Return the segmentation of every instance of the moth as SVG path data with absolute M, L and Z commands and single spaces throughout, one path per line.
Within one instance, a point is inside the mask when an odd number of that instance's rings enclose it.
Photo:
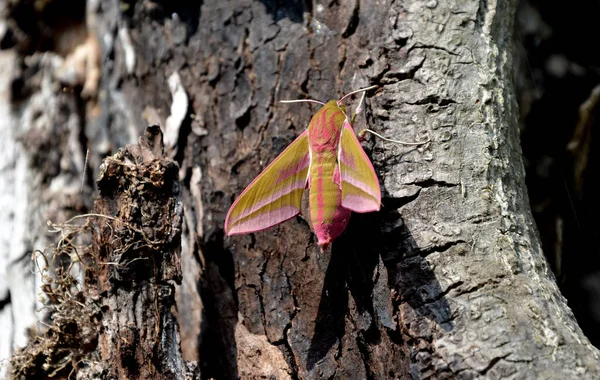
M 353 128 L 354 119 L 361 109 L 366 91 L 378 86 L 373 86 L 350 92 L 338 100 L 331 100 L 326 103 L 312 99 L 284 101 L 281 102 L 312 102 L 322 105 L 318 112 L 313 116 L 306 130 L 302 133 L 260 174 L 255 178 L 234 202 L 228 212 L 225 223 L 226 235 L 244 234 L 266 229 L 292 218 L 301 212 L 302 195 L 306 189 L 309 193 L 309 209 L 311 225 L 317 237 L 319 245 L 323 251 L 343 232 L 349 221 L 351 212 L 363 213 L 379 211 L 381 202 L 381 192 L 379 182 L 371 162 L 362 148 Z M 348 117 L 346 109 L 342 103 L 348 96 L 362 92 L 359 104 L 352 116 Z

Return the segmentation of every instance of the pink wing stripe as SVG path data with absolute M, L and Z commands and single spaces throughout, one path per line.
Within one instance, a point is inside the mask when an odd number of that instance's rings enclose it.
M 350 175 L 350 173 L 345 173 L 342 171 L 341 175 L 341 179 L 345 182 L 346 182 L 352 185 L 370 195 L 374 197 L 375 198 L 379 198 L 380 195 L 378 191 L 374 190 L 374 189 L 358 179 Z
M 342 201 L 342 207 L 350 209 L 355 212 L 362 213 L 370 212 L 379 210 L 380 206 L 375 200 L 357 195 L 347 195 Z
M 356 165 L 352 156 L 347 154 L 342 149 L 340 152 L 340 158 L 341 162 L 345 164 L 347 166 L 353 169 L 356 169 Z
M 292 206 L 287 206 L 272 210 L 268 213 L 264 213 L 244 221 L 232 227 L 229 231 L 229 235 L 237 234 L 241 234 L 263 230 L 271 227 L 276 224 L 291 218 L 299 213 L 298 209 Z M 272 222 L 273 219 L 277 222 Z
M 229 225 L 234 225 L 238 221 L 259 210 L 265 206 L 286 195 L 298 189 L 304 189 L 307 183 L 307 179 L 303 179 L 292 183 L 276 192 L 271 194 L 269 197 L 265 198 L 260 201 L 254 203 L 251 207 L 246 209 L 236 217 L 229 221 L 228 220 Z M 259 217 L 263 216 L 268 218 L 268 215 L 261 213 Z M 238 228 L 240 226 L 234 226 L 231 231 Z M 243 222 L 242 225 L 246 223 L 248 222 Z M 254 220 L 255 218 L 250 219 Z M 296 211 L 298 210 L 294 208 Z
M 281 170 L 274 185 L 280 183 L 293 176 L 300 172 L 309 166 L 310 162 L 310 158 L 308 154 L 294 166 Z

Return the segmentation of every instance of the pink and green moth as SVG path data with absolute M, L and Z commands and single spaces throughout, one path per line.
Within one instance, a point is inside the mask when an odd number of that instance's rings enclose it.
M 326 103 L 315 100 L 295 100 L 282 102 L 299 102 L 303 101 L 317 103 L 323 105 L 312 118 L 307 129 L 296 138 L 262 173 L 256 177 L 233 203 L 227 215 L 225 223 L 225 231 L 227 235 L 250 233 L 266 229 L 292 218 L 300 213 L 303 192 L 308 188 L 310 217 L 312 227 L 317 237 L 319 246 L 323 250 L 345 230 L 352 212 L 363 213 L 380 210 L 381 193 L 378 179 L 371 162 L 361 146 L 353 129 L 353 123 L 356 116 L 360 111 L 365 92 L 378 86 L 373 86 L 351 92 L 338 100 L 331 100 Z M 349 96 L 359 92 L 363 93 L 358 107 L 350 119 L 347 114 L 342 101 Z

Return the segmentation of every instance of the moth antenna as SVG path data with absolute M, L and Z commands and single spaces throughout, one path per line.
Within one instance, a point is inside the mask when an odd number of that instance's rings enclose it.
M 368 129 L 365 129 L 358 134 L 360 135 L 364 135 L 365 131 L 366 132 L 370 133 L 382 139 L 383 140 L 394 143 L 405 145 L 412 145 L 410 146 L 422 145 L 430 142 L 431 141 L 429 138 L 425 141 L 421 142 L 405 142 L 388 138 L 387 138 L 372 130 Z
M 378 88 L 378 86 L 376 85 L 372 85 L 374 86 L 371 86 L 353 91 L 345 95 L 340 99 L 337 102 L 338 106 L 341 105 L 342 101 L 346 98 L 354 94 L 361 92 L 365 92 L 372 89 Z
M 326 104 L 322 102 L 317 100 L 309 99 L 298 99 L 296 100 L 281 100 L 278 102 L 283 103 L 292 103 L 307 102 L 316 103 L 321 105 L 325 105 Z

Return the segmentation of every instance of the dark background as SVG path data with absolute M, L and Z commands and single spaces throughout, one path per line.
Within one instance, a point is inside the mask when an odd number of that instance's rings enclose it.
M 540 234 L 544 251 L 561 289 L 583 330 L 596 347 L 600 347 L 600 256 L 598 250 L 598 187 L 595 176 L 598 171 L 598 151 L 595 136 L 598 130 L 598 99 L 600 88 L 600 47 L 598 21 L 600 1 L 579 0 L 570 2 L 554 1 L 520 1 L 515 27 L 515 81 L 521 117 L 520 121 L 522 144 L 531 206 Z

